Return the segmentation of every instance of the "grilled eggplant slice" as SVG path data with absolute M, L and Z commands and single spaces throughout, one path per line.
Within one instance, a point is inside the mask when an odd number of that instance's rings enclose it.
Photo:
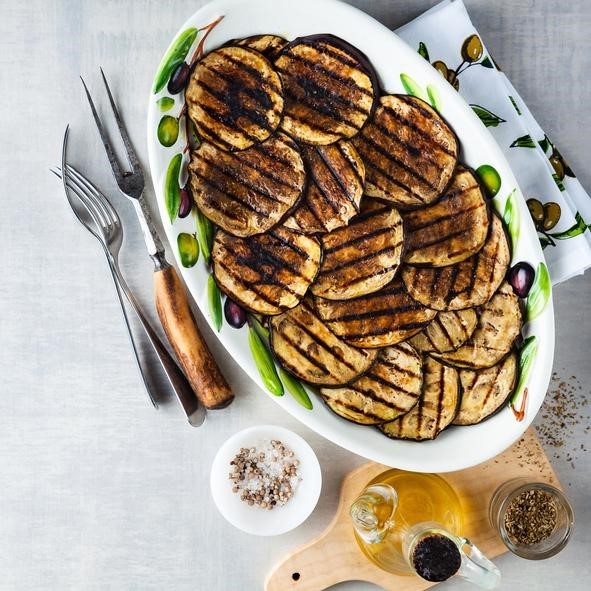
M 257 51 L 245 47 L 227 46 L 211 52 L 198 62 L 191 76 L 185 95 L 189 116 L 195 125 L 201 137 L 226 150 L 243 150 L 268 138 L 278 128 L 282 115 L 284 102 L 280 78 L 267 58 Z
M 285 108 L 281 126 L 283 130 L 299 141 L 310 144 L 324 145 L 355 136 L 373 111 L 378 86 L 376 74 L 366 57 L 358 50 L 343 40 L 331 35 L 314 35 L 296 39 L 285 47 L 274 63 L 281 76 L 285 98 Z
M 270 60 L 274 60 L 284 47 L 288 44 L 287 40 L 279 36 L 270 34 L 265 34 L 261 35 L 256 35 L 241 39 L 233 40 L 225 44 L 226 46 L 235 45 L 249 48 L 261 53 Z
M 522 324 L 522 316 L 518 299 L 509 283 L 504 282 L 488 303 L 483 306 L 476 329 L 466 343 L 454 351 L 443 353 L 430 352 L 430 355 L 454 367 L 469 369 L 479 369 L 492 367 L 508 354 L 520 332 Z
M 459 146 L 456 136 L 439 114 L 425 102 L 415 97 L 402 95 L 390 95 L 382 97 L 374 115 L 353 141 L 364 160 L 367 172 L 366 195 L 393 202 L 399 209 L 408 209 L 423 206 L 432 202 L 440 196 L 451 179 L 457 160 Z
M 318 240 L 283 226 L 278 226 L 268 232 L 247 238 L 237 238 L 220 229 L 216 234 L 212 252 L 213 271 L 216 281 L 221 289 L 234 300 L 250 311 L 267 315 L 276 315 L 297 305 L 318 273 L 321 256 L 321 250 Z
M 517 355 L 512 353 L 493 367 L 476 371 L 468 370 L 459 371 L 460 382 L 462 389 L 461 402 L 456 416 L 453 422 L 454 425 L 471 425 L 476 424 L 496 413 L 513 393 L 517 376 Z
M 451 182 L 442 198 L 432 205 L 406 213 L 404 219 L 407 243 L 407 250 L 403 261 L 409 264 L 442 267 L 463 261 L 478 252 L 483 246 L 487 238 L 489 225 L 489 214 L 487 202 L 478 181 L 472 172 L 459 166 Z
M 227 152 L 209 143 L 204 143 L 192 155 L 189 172 L 192 194 L 200 210 L 214 223 L 235 236 L 245 237 L 267 231 L 278 223 L 298 201 L 305 187 L 306 175 L 300 150 L 292 139 L 283 134 L 277 134 L 263 143 L 239 152 Z
M 486 303 L 499 287 L 505 276 L 511 257 L 503 223 L 497 215 L 492 214 L 489 235 L 482 249 L 476 254 L 466 260 L 447 267 L 431 268 L 419 268 L 406 265 L 402 267 L 402 277 L 411 296 L 418 301 L 437 310 L 456 310 L 480 306 Z
M 313 384 L 329 386 L 336 386 L 348 383 L 367 371 L 377 357 L 377 351 L 354 348 L 347 344 L 335 335 L 317 315 L 310 300 L 306 297 L 298 306 L 278 316 L 273 316 L 270 320 L 270 342 L 274 353 L 285 369 L 300 379 Z
M 343 140 L 327 146 L 306 146 L 301 149 L 309 176 L 308 185 L 304 196 L 292 215 L 293 223 L 306 234 L 329 232 L 346 225 L 352 217 L 358 213 L 364 185 L 365 171 L 364 164 L 356 150 L 350 142 Z
M 321 388 L 320 393 L 331 410 L 343 417 L 359 424 L 372 425 L 390 421 L 410 411 L 416 404 L 421 394 L 423 378 L 421 356 L 407 342 L 380 350 L 375 364 L 363 375 L 345 388 Z
M 437 312 L 427 308 L 410 297 L 400 279 L 394 279 L 392 283 L 378 291 L 358 298 L 340 301 L 315 298 L 315 305 L 320 317 L 332 331 L 353 346 L 370 348 L 383 347 L 401 342 L 420 331 L 432 321 Z
M 439 312 L 433 321 L 422 331 L 410 339 L 410 342 L 415 348 L 423 353 L 429 353 L 433 351 L 440 352 L 446 352 L 454 350 L 465 343 L 473 333 L 478 323 L 478 317 L 474 308 L 457 311 Z
M 453 421 L 457 411 L 459 398 L 459 383 L 458 372 L 453 368 L 441 364 L 427 356 L 423 366 L 424 378 L 423 391 L 418 403 L 410 412 L 393 421 L 377 426 L 381 431 L 390 438 L 399 439 L 408 439 L 420 441 L 434 439 Z
M 403 246 L 403 232 L 402 219 L 397 210 L 387 205 L 381 205 L 374 201 L 365 201 L 362 213 L 351 220 L 349 225 L 322 236 L 323 258 L 319 275 L 311 290 L 318 297 L 338 300 L 354 298 L 377 291 L 392 280 L 400 264 Z

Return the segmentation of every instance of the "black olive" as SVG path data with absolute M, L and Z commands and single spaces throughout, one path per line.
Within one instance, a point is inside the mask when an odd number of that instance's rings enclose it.
M 167 89 L 170 94 L 177 94 L 183 90 L 184 90 L 187 85 L 190 75 L 190 69 L 189 65 L 185 62 L 183 62 L 174 70 L 172 74 L 168 83 Z
M 535 271 L 531 265 L 525 262 L 519 262 L 510 269 L 508 276 L 508 280 L 513 289 L 514 293 L 521 298 L 526 298 L 529 293 L 535 277 Z
M 224 314 L 227 321 L 229 325 L 235 328 L 240 328 L 246 323 L 247 317 L 245 310 L 235 302 L 228 297 L 227 297 L 225 301 L 224 308 Z
M 192 207 L 192 200 L 188 190 L 185 187 L 180 190 L 180 202 L 178 216 L 180 218 L 184 218 L 190 214 Z

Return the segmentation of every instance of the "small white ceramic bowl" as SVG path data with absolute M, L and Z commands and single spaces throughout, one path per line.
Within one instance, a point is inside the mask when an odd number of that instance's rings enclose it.
M 225 519 L 237 528 L 249 534 L 264 536 L 273 536 L 288 532 L 300 525 L 314 510 L 320 495 L 322 480 L 320 465 L 314 451 L 302 437 L 285 428 L 271 425 L 262 425 L 244 429 L 231 437 L 221 446 L 212 464 L 210 482 L 213 498 L 218 509 Z M 250 506 L 240 499 L 240 495 L 232 491 L 232 482 L 228 477 L 231 470 L 230 462 L 242 447 L 260 446 L 270 440 L 279 440 L 293 451 L 300 463 L 298 471 L 301 478 L 292 498 L 284 505 L 268 510 L 255 506 Z

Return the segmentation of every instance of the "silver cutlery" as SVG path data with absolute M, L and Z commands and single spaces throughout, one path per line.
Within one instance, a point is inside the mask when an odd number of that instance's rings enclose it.
M 154 285 L 156 306 L 160 320 L 169 341 L 196 395 L 206 408 L 210 409 L 226 407 L 234 397 L 198 328 L 191 310 L 185 289 L 174 268 L 165 259 L 165 250 L 152 220 L 147 203 L 143 195 L 144 177 L 139 160 L 133 148 L 126 129 L 118 111 L 102 68 L 101 73 L 113 114 L 126 152 L 130 170 L 123 171 L 120 166 L 86 84 L 82 81 L 105 151 L 120 192 L 131 200 L 137 214 L 149 255 L 154 263 Z
M 153 348 L 160 363 L 191 425 L 198 426 L 202 424 L 205 417 L 205 411 L 196 398 L 190 384 L 146 318 L 121 273 L 118 258 L 123 238 L 123 229 L 119 215 L 108 200 L 88 179 L 66 162 L 68 127 L 65 133 L 62 154 L 62 166 L 50 170 L 62 180 L 67 199 L 74 213 L 83 226 L 99 241 L 106 255 L 130 338 L 142 379 L 153 404 L 157 408 L 157 402 L 146 376 L 150 373 L 145 359 L 139 351 L 130 323 L 127 310 L 122 296 L 124 295 L 135 313 L 145 333 L 146 338 Z M 88 216 L 81 215 L 80 205 Z M 76 202 L 72 196 L 72 192 L 78 198 Z

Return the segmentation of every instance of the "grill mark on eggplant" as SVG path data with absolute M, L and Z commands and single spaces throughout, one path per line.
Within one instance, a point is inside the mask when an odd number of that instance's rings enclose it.
M 450 220 L 470 213 L 480 208 L 486 207 L 485 203 L 477 203 L 465 208 L 458 212 L 451 212 L 435 219 L 429 220 L 418 225 L 410 224 L 409 227 L 410 232 L 416 232 L 430 228 L 435 225 L 443 223 Z M 459 196 L 468 191 L 461 191 L 458 196 Z
M 394 369 L 398 372 L 402 373 L 412 378 L 418 379 L 422 376 L 413 372 L 404 367 L 403 367 L 396 363 L 385 359 L 380 359 L 380 363 L 386 366 Z
M 267 151 L 267 154 L 274 162 L 264 162 L 262 167 L 259 162 L 250 162 L 243 158 L 238 160 L 238 153 L 235 152 L 228 155 L 236 161 L 239 161 L 240 166 L 243 166 L 252 170 L 276 183 L 295 190 L 299 190 L 299 185 L 294 183 L 290 183 L 289 175 L 286 173 L 286 178 L 274 174 L 268 167 L 280 162 L 278 158 L 273 158 L 273 154 Z M 287 166 L 288 162 L 281 162 Z M 239 180 L 242 180 L 242 175 Z M 288 171 L 283 171 L 287 173 Z
M 496 381 L 499 377 L 504 365 L 503 363 L 499 363 L 495 366 L 496 368 L 495 377 L 491 380 L 482 404 L 485 407 L 490 397 L 493 392 Z
M 397 384 L 381 376 L 369 371 L 363 376 L 369 379 L 410 397 L 416 399 L 420 396 L 416 393 L 405 389 L 401 387 Z M 412 377 L 416 377 L 416 379 L 422 379 L 421 375 L 416 376 L 413 374 L 411 374 Z M 366 394 L 366 389 L 362 390 L 358 390 Z M 378 363 L 382 363 L 381 359 Z
M 322 149 L 316 150 L 316 151 L 316 152 L 324 164 L 325 167 L 337 183 L 348 200 L 355 205 L 354 196 L 349 193 L 349 188 L 345 183 L 341 175 L 334 167 Z M 355 169 L 351 164 L 345 154 L 338 148 L 346 163 L 347 169 L 354 172 L 357 176 L 359 178 Z M 312 175 L 321 191 L 324 193 L 324 188 L 314 173 L 315 168 L 312 166 Z M 361 180 L 359 184 L 362 184 Z
M 439 191 L 438 185 L 423 176 L 416 170 L 400 160 L 391 152 L 387 150 L 373 137 L 365 133 L 362 136 L 363 140 L 371 145 L 373 149 L 381 154 L 390 161 L 394 162 L 398 167 L 404 170 L 413 177 L 433 191 Z M 406 186 L 402 185 L 406 190 L 410 192 L 410 188 Z M 379 167 L 373 166 L 377 169 Z M 422 200 L 424 203 L 424 198 Z
M 269 93 L 261 94 L 261 90 L 258 88 L 253 88 L 241 83 L 240 92 L 252 98 L 255 103 L 258 103 L 266 110 L 270 109 L 279 116 L 281 114 L 281 110 L 277 108 Z M 229 85 L 232 85 L 236 83 L 236 79 L 220 69 L 215 68 L 207 64 L 203 64 L 204 69 L 208 70 L 213 76 L 221 79 Z M 211 89 L 215 90 L 216 98 L 220 98 L 223 103 L 225 103 L 226 96 L 221 89 Z M 281 90 L 277 91 L 272 87 L 273 92 L 277 94 L 281 94 Z M 211 88 L 209 85 L 205 85 L 207 89 Z
M 309 72 L 311 77 L 322 78 L 318 74 L 325 76 L 334 80 L 346 87 L 347 90 L 360 93 L 373 98 L 373 94 L 362 87 L 358 86 L 352 78 L 345 77 L 336 72 L 325 67 L 319 63 L 292 52 L 288 52 L 283 55 L 288 59 L 295 61 L 307 66 Z M 370 109 L 365 109 L 361 107 L 354 101 L 344 96 L 340 95 L 343 100 L 343 104 L 356 111 L 366 116 L 370 115 Z M 276 69 L 280 72 L 290 75 L 290 71 L 284 67 L 276 66 Z M 359 70 L 359 68 L 354 69 Z
M 271 306 L 272 306 L 281 310 L 285 310 L 288 308 L 281 305 L 276 302 L 272 299 L 266 296 L 264 292 L 260 291 L 256 285 L 246 281 L 239 276 L 235 274 L 233 269 L 221 261 L 217 261 L 216 264 L 220 266 L 227 274 L 231 276 L 233 280 L 240 284 L 240 285 L 253 292 L 262 300 Z
M 435 426 L 436 431 L 439 431 L 439 427 L 441 419 L 443 401 L 445 389 L 445 373 L 446 369 L 442 366 L 440 368 L 439 389 L 439 393 L 437 403 L 436 423 Z
M 331 247 L 325 247 L 323 250 L 324 254 L 330 254 L 351 246 L 360 242 L 364 242 L 370 239 L 393 231 L 399 228 L 402 222 L 398 222 L 393 226 L 379 228 L 361 236 L 358 236 L 347 241 Z M 359 221 L 359 216 L 355 221 Z M 400 246 L 399 242 L 396 246 Z
M 229 167 L 222 166 L 217 163 L 202 156 L 201 160 L 209 166 L 220 173 L 224 176 L 229 178 L 239 184 L 246 186 L 251 190 L 273 202 L 277 203 L 286 204 L 286 202 L 276 198 L 273 193 L 254 184 L 244 175 L 240 175 L 238 171 Z
M 393 332 L 400 332 L 404 331 L 406 332 L 414 330 L 419 330 L 425 327 L 430 321 L 430 320 L 422 322 L 416 322 L 398 325 L 396 328 L 389 327 L 379 328 L 373 328 L 370 336 L 366 331 L 359 333 L 346 333 L 345 341 L 366 340 L 369 336 L 374 337 L 379 336 Z
M 245 138 L 253 142 L 258 141 L 256 135 L 250 133 L 246 130 L 238 126 L 237 122 L 232 118 L 227 116 L 202 102 L 199 104 L 199 108 L 211 119 L 223 125 L 232 132 L 241 134 Z M 202 86 L 201 82 L 197 82 L 199 86 Z M 217 133 L 216 135 L 216 142 L 217 140 Z M 201 127 L 201 122 L 199 124 Z
M 192 170 L 192 173 L 199 177 L 205 184 L 211 186 L 226 197 L 227 197 L 232 201 L 241 205 L 255 213 L 262 215 L 266 215 L 269 213 L 259 207 L 241 199 L 216 182 L 210 177 L 206 177 L 196 170 Z
M 416 133 L 421 136 L 449 156 L 455 159 L 458 156 L 446 146 L 438 142 L 436 136 L 427 132 L 421 127 L 417 126 L 413 121 L 408 119 L 394 110 L 389 105 L 382 104 L 382 106 L 389 114 L 391 116 L 411 129 Z M 411 103 L 412 108 L 417 108 L 423 114 L 427 113 L 424 109 L 420 108 L 414 103 Z M 434 118 L 429 112 L 429 119 L 434 120 Z M 403 95 L 397 97 L 401 99 Z
M 235 58 L 224 53 L 223 58 L 235 65 L 238 69 L 247 73 L 262 87 L 266 87 L 273 91 L 276 95 L 282 95 L 282 88 L 273 85 L 273 84 L 269 79 L 262 76 L 259 70 L 248 65 L 241 61 L 235 59 Z M 254 51 L 248 48 L 243 48 L 248 51 L 252 52 Z
M 276 116 L 280 116 L 282 111 L 273 105 L 255 105 L 265 109 L 261 111 L 256 108 L 251 108 L 241 105 L 235 111 L 228 108 L 227 97 L 227 93 L 223 90 L 219 90 L 214 88 L 202 79 L 199 79 L 196 83 L 210 95 L 220 102 L 224 108 L 223 113 L 232 123 L 232 129 L 242 129 L 238 122 L 241 117 L 247 118 L 255 125 L 264 129 L 270 133 L 273 133 L 275 128 L 269 124 L 267 114 L 270 109 Z M 252 98 L 251 93 L 247 93 L 247 87 L 243 86 L 240 91 Z M 200 103 L 200 107 L 205 111 L 204 103 Z M 209 70 L 213 73 L 218 73 L 214 70 Z M 212 104 L 207 107 L 213 108 Z M 231 78 L 223 78 L 231 80 Z
M 334 51 L 330 45 L 326 41 L 318 40 L 313 40 L 307 39 L 306 44 L 315 48 L 318 52 L 325 53 L 329 55 L 342 64 L 361 71 L 367 75 L 368 75 L 361 66 L 361 63 L 338 51 Z
M 293 162 L 288 159 L 283 158 L 279 151 L 267 142 L 262 142 L 251 148 L 252 150 L 260 153 L 283 165 L 289 170 L 293 167 Z M 298 145 L 292 140 L 283 135 L 281 138 L 277 137 L 283 145 L 296 150 L 300 152 Z
M 356 367 L 347 361 L 344 357 L 337 354 L 336 349 L 330 347 L 322 340 L 312 331 L 304 324 L 302 324 L 300 320 L 294 317 L 293 316 L 290 320 L 295 326 L 299 327 L 301 331 L 308 335 L 309 338 L 319 346 L 330 354 L 344 365 L 355 372 L 357 371 Z
M 382 309 L 375 309 L 363 312 L 356 312 L 333 317 L 324 321 L 328 324 L 339 322 L 343 322 L 361 320 L 367 318 L 375 318 L 422 309 L 425 307 L 420 304 L 416 303 L 405 305 L 394 308 L 387 307 Z M 386 299 L 390 294 L 385 294 Z M 361 301 L 358 305 L 362 305 Z M 367 299 L 362 297 L 360 299 Z
M 224 244 L 223 246 L 225 252 L 230 256 L 234 256 L 235 262 L 241 265 L 249 267 L 256 268 L 256 272 L 260 275 L 263 283 L 277 286 L 298 298 L 302 296 L 293 289 L 276 275 L 277 269 L 273 269 L 271 273 L 264 271 L 260 268 L 262 258 L 264 263 L 268 262 L 271 265 L 287 271 L 291 274 L 294 279 L 301 279 L 306 282 L 310 282 L 311 278 L 305 276 L 299 270 L 292 267 L 283 259 L 263 250 L 248 256 L 231 253 Z M 259 295 L 259 291 L 254 287 L 260 283 L 251 281 L 237 274 L 236 271 L 228 267 L 223 263 L 216 261 L 234 280 Z M 279 304 L 275 304 L 276 307 L 283 308 Z M 267 302 L 273 304 L 273 299 Z
M 329 98 L 312 98 L 311 94 L 306 93 L 302 94 L 295 93 L 291 87 L 286 86 L 284 93 L 286 97 L 293 99 L 297 104 L 301 104 L 318 113 L 337 124 L 343 124 L 355 131 L 359 130 L 360 125 L 346 116 L 343 110 L 340 110 L 334 105 L 330 101 L 340 102 L 337 96 L 329 89 L 318 86 L 315 94 L 319 93 L 321 88 L 325 95 L 329 95 Z M 295 116 L 292 109 L 286 106 L 285 111 L 286 115 L 294 119 L 297 119 L 308 126 L 308 121 L 300 119 Z M 306 86 L 312 86 L 311 82 L 307 79 Z M 317 129 L 325 130 L 324 126 Z
M 321 370 L 324 375 L 330 376 L 330 372 L 327 369 L 325 365 L 315 359 L 306 349 L 302 348 L 299 344 L 292 340 L 289 336 L 282 332 L 281 338 L 286 342 L 302 356 L 305 360 Z M 291 365 L 292 373 L 297 376 L 301 375 L 301 373 L 295 365 Z M 281 363 L 287 366 L 290 364 L 282 358 Z
M 292 242 L 282 237 L 276 230 L 272 230 L 269 234 L 284 246 L 290 249 L 296 253 L 305 260 L 308 258 L 308 253 Z
M 438 325 L 445 338 L 451 347 L 452 348 L 454 348 L 454 342 L 445 325 L 440 319 L 438 315 L 435 319 L 436 324 Z
M 365 409 L 362 409 L 354 405 L 341 400 L 336 401 L 330 400 L 335 404 L 341 406 L 347 409 L 356 413 L 361 414 L 379 422 L 383 422 L 384 419 L 378 415 L 371 412 Z M 392 404 L 388 403 L 387 405 L 392 408 L 397 408 Z M 363 395 L 373 399 L 372 397 L 364 393 Z M 378 402 L 385 404 L 382 400 L 375 400 Z
M 418 245 L 417 249 L 422 249 L 428 247 L 433 246 L 437 244 L 459 236 L 463 234 L 467 234 L 471 229 L 462 228 L 464 229 L 457 230 L 449 234 L 442 238 L 438 237 L 429 241 L 422 242 Z
M 354 175 L 358 184 L 364 186 L 365 180 L 361 175 L 359 171 L 357 166 L 352 162 L 349 154 L 347 154 L 345 150 L 344 151 L 341 142 L 336 142 L 335 145 L 341 155 L 343 159 L 347 164 L 349 169 Z M 358 209 L 358 206 L 355 207 Z
M 361 395 L 395 410 L 400 413 L 405 412 L 405 408 L 395 403 L 380 396 L 375 392 L 368 389 L 362 389 L 355 387 L 351 388 L 360 393 Z M 407 392 L 390 383 L 386 380 L 380 379 L 375 380 L 376 381 L 382 383 L 388 387 L 406 394 Z M 373 416 L 365 409 L 357 408 L 357 411 L 368 416 Z M 365 374 L 365 376 L 373 380 L 374 378 L 373 374 Z M 379 417 L 374 415 L 374 417 L 383 421 L 383 417 Z
M 400 242 L 393 246 L 388 246 L 376 252 L 372 252 L 353 260 L 346 261 L 333 267 L 324 269 L 321 271 L 328 273 L 335 273 L 352 266 L 358 265 L 378 256 L 391 253 L 397 250 L 401 243 Z M 370 275 L 364 275 L 362 277 L 375 276 L 376 272 L 372 269 L 367 269 Z

